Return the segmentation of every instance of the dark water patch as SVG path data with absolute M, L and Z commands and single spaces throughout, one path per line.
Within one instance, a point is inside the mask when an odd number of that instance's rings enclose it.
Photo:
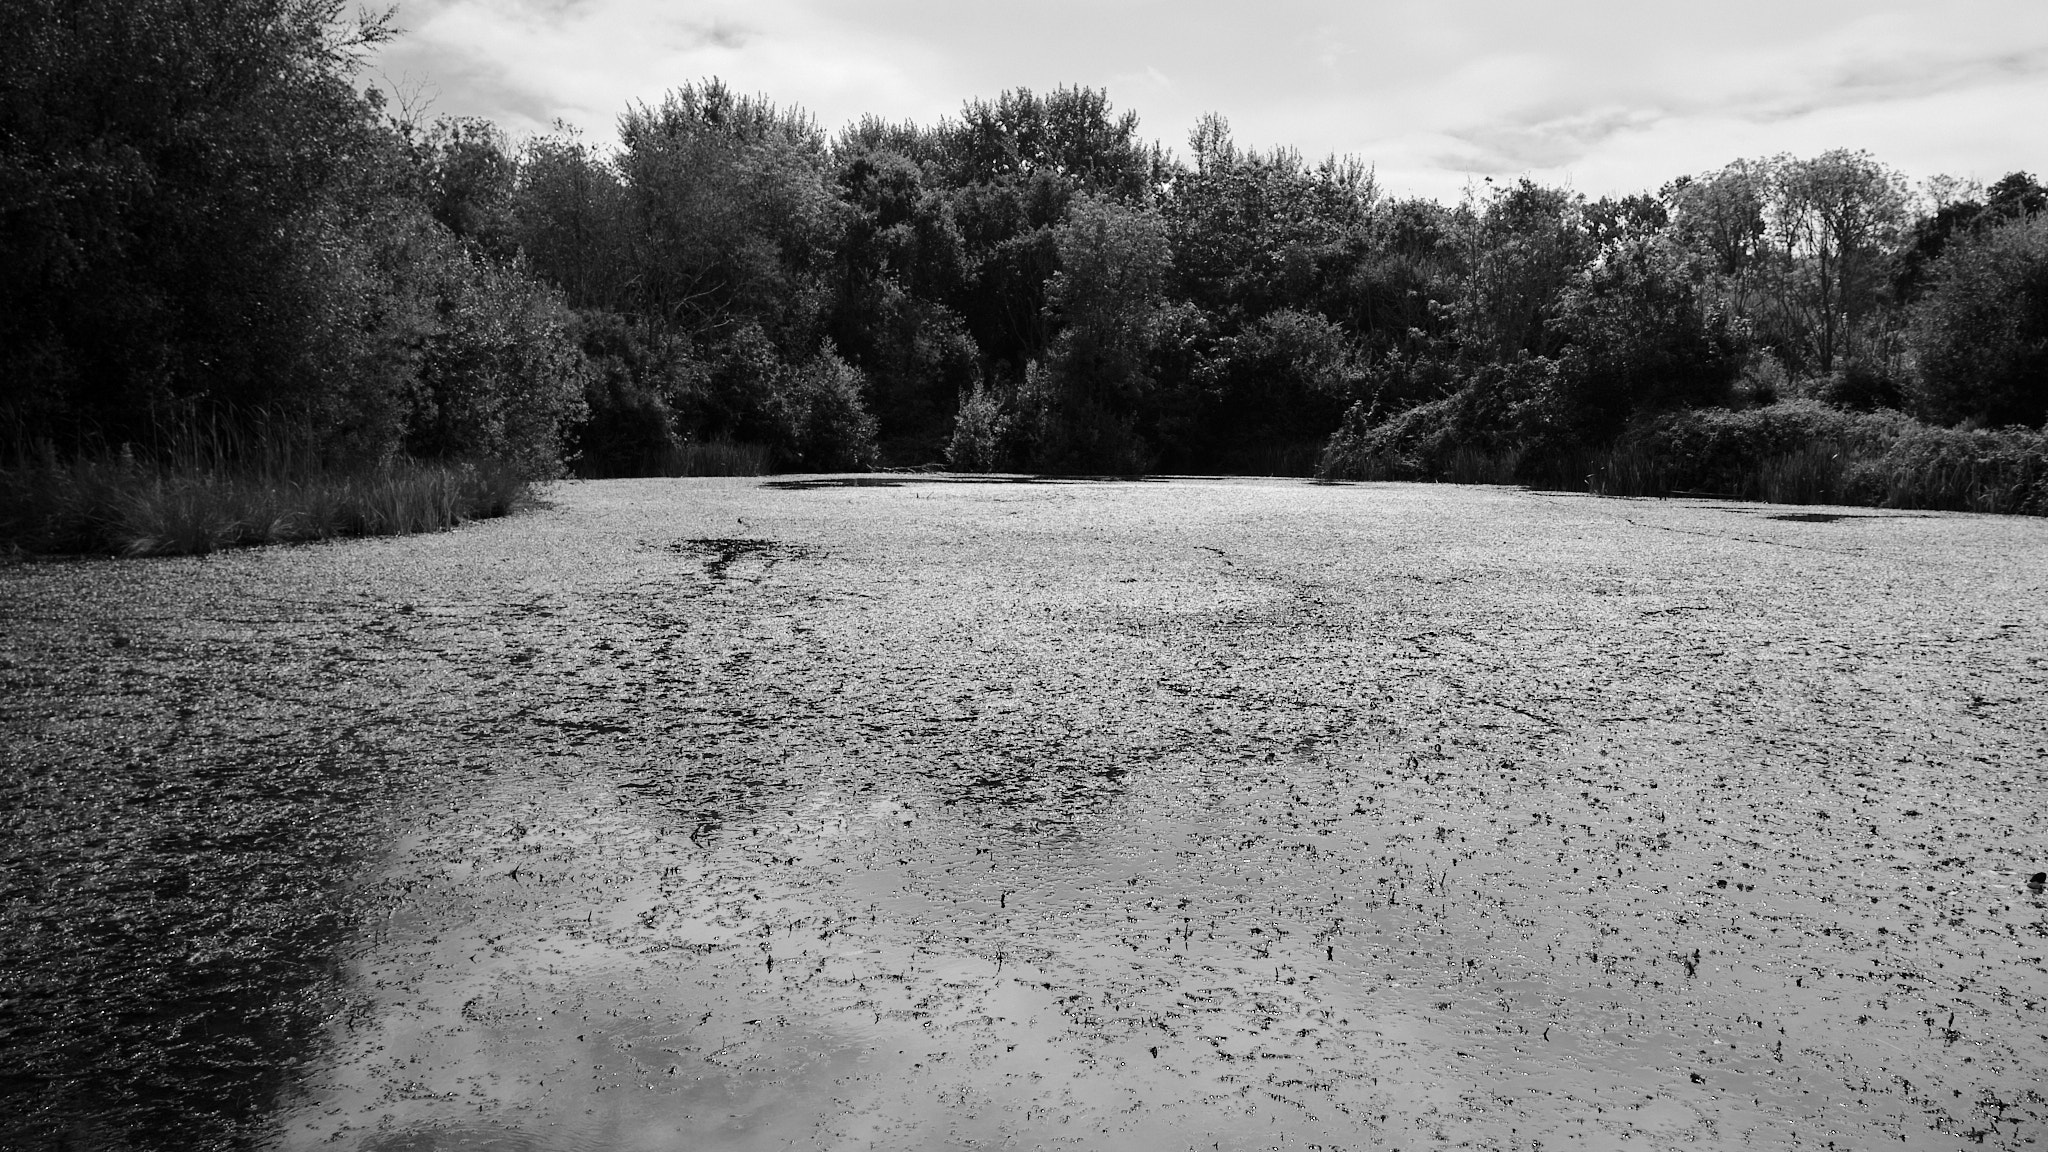
M 639 807 L 659 813 L 661 826 L 676 829 L 700 846 L 713 841 L 727 824 L 748 821 L 774 809 L 780 801 L 814 781 L 806 765 L 723 757 L 712 759 L 675 757 L 652 761 L 635 758 L 615 759 L 605 769 L 623 796 L 632 798 Z
M 889 473 L 876 475 L 821 477 L 764 482 L 760 488 L 779 491 L 812 491 L 899 488 L 914 485 L 961 486 L 1018 485 L 1163 484 L 1175 480 L 1204 479 L 1223 479 L 1219 477 L 1175 477 L 1159 476 L 1123 477 L 1104 475 L 937 474 L 919 473 Z
M 1766 515 L 1765 519 L 1780 521 L 1804 523 L 1830 523 L 1844 521 L 1863 521 L 1909 519 L 1930 519 L 1932 515 L 1925 513 L 1881 513 L 1860 512 L 1856 513 L 1792 513 Z
M 892 488 L 901 487 L 913 481 L 891 476 L 859 476 L 765 482 L 761 487 L 783 491 L 804 491 L 857 488 Z M 920 477 L 913 482 L 920 483 L 944 482 L 934 478 Z
M 679 541 L 669 546 L 669 550 L 680 554 L 702 558 L 705 574 L 714 581 L 725 580 L 732 565 L 745 558 L 758 559 L 769 566 L 779 561 L 812 558 L 815 554 L 811 549 L 775 541 L 750 538 L 704 538 Z
M 211 758 L 89 759 L 40 772 L 22 756 L 6 764 L 0 806 L 12 813 L 0 865 L 0 1042 L 8 1071 L 0 1083 L 0 1147 L 19 1148 L 213 1149 L 250 1146 L 261 1135 L 267 1113 L 319 1038 L 330 959 L 350 920 L 335 894 L 359 858 L 381 805 L 382 772 L 365 757 L 335 773 L 274 752 L 227 764 Z
M 236 588 L 237 564 L 318 563 L 317 547 L 246 560 L 166 561 L 149 575 L 94 566 L 63 575 L 38 565 L 0 583 L 0 653 L 16 690 L 0 695 L 0 1149 L 208 1149 L 250 1148 L 263 1142 L 279 1098 L 326 1039 L 337 945 L 358 926 L 350 881 L 382 839 L 411 782 L 451 757 L 413 746 L 422 704 L 437 687 L 414 676 L 417 654 L 390 667 L 349 658 L 396 636 L 390 605 L 364 599 L 356 589 L 277 596 L 278 587 Z
M 1831 523 L 1843 521 L 1933 519 L 1938 514 L 1922 512 L 1899 512 L 1877 511 L 1772 513 L 1754 508 L 1717 508 L 1713 511 L 1784 522 L 1803 523 Z

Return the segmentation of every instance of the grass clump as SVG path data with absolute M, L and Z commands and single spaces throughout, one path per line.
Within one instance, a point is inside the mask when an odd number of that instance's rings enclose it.
M 1589 489 L 1606 494 L 1655 496 L 1694 492 L 1789 504 L 1823 503 L 1880 507 L 2048 515 L 2048 432 L 2020 427 L 1996 429 L 1946 428 L 1925 424 L 1895 411 L 1853 412 L 1809 400 L 1792 400 L 1749 410 L 1701 409 L 1668 414 L 1630 430 L 1589 470 Z
M 687 442 L 676 447 L 655 474 L 674 477 L 734 477 L 767 475 L 771 470 L 771 449 L 768 445 L 720 440 L 699 442 Z
M 404 460 L 357 469 L 245 466 L 191 459 L 138 460 L 131 451 L 93 453 L 62 461 L 48 450 L 0 468 L 0 544 L 30 553 L 95 553 L 140 556 L 204 554 L 225 547 L 349 536 L 394 535 L 439 530 L 470 520 L 505 515 L 530 497 L 530 479 L 514 466 L 491 462 L 423 462 Z
M 1474 389 L 1418 406 L 1373 424 L 1353 419 L 1330 443 L 1319 466 L 1322 476 L 1337 479 L 1509 483 L 1618 496 L 1706 495 L 1789 504 L 1829 504 L 2048 516 L 2048 431 L 2016 426 L 1996 429 L 1940 427 L 1892 410 L 1854 411 L 1805 398 L 1740 409 L 1712 407 L 1671 411 L 1638 420 L 1601 446 L 1579 447 L 1572 438 L 1549 435 L 1524 396 Z

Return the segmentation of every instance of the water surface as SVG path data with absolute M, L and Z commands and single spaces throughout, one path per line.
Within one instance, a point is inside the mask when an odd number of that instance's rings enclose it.
M 1786 518 L 1785 509 L 1418 486 L 1232 482 L 1026 484 L 910 481 L 882 484 L 638 481 L 565 486 L 551 511 L 435 536 L 137 565 L 33 565 L 0 572 L 7 608 L 32 624 L 9 639 L 10 729 L 38 733 L 20 792 L 76 815 L 94 788 L 165 825 L 150 760 L 95 751 L 170 736 L 225 789 L 272 797 L 245 840 L 178 845 L 190 858 L 240 861 L 216 889 L 120 898 L 162 921 L 133 947 L 158 957 L 204 916 L 259 907 L 315 925 L 298 936 L 221 921 L 217 939 L 270 941 L 232 972 L 250 998 L 206 1009 L 246 1037 L 247 1063 L 200 1069 L 241 1092 L 209 1092 L 166 1071 L 169 1114 L 280 1149 L 1231 1148 L 2024 1146 L 2038 1137 L 2048 1070 L 2042 869 L 2047 524 L 1972 516 Z M 77 1050 L 67 1081 L 32 1071 L 8 1090 L 67 1116 L 114 1074 L 121 1039 Z M 53 816 L 16 839 L 46 857 L 134 871 L 172 848 L 52 838 Z M 139 983 L 115 950 L 73 942 L 94 981 L 177 1000 L 192 982 Z M 62 1037 L 84 1033 L 84 1008 L 32 987 L 17 1016 Z M 78 928 L 54 871 L 8 913 Z M 95 1128 L 104 1143 L 167 1147 L 141 1122 Z M 174 721 L 173 680 L 201 702 Z

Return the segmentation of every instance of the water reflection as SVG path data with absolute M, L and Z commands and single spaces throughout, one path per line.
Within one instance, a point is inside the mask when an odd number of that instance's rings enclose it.
M 2027 882 L 2043 856 L 2027 812 L 2038 733 L 2014 658 L 2034 624 L 2003 624 L 1952 571 L 1803 549 L 1701 562 L 1726 537 L 1578 518 L 1532 533 L 1512 517 L 1577 515 L 1578 503 L 1486 492 L 1444 516 L 1439 492 L 1308 488 L 938 485 L 855 493 L 621 485 L 583 490 L 575 524 L 512 520 L 497 552 L 452 538 L 392 543 L 386 603 L 282 608 L 205 669 L 215 699 L 181 738 L 214 750 L 163 774 L 131 753 L 120 780 L 178 784 L 160 796 L 90 769 L 130 683 L 109 674 L 35 787 L 48 859 L 10 858 L 7 948 L 47 939 L 21 913 L 82 891 L 113 911 L 166 908 L 164 923 L 82 915 L 67 922 L 98 969 L 36 968 L 76 1021 L 153 1021 L 149 979 L 107 981 L 131 959 L 225 974 L 254 997 L 211 1002 L 146 1065 L 111 1046 L 53 1053 L 74 1114 L 103 1100 L 127 1128 L 79 1129 L 78 1143 L 247 1144 L 295 1033 L 211 1031 L 223 1021 L 319 1021 L 321 1054 L 276 1120 L 278 1148 L 1043 1147 L 1813 1146 L 2018 1141 L 2038 1122 L 2041 896 Z M 389 803 L 393 829 L 345 904 L 329 884 L 386 809 L 319 798 L 325 788 Z M 166 656 L 125 732 L 180 715 L 179 656 Z M 178 1092 L 159 1135 L 131 1127 L 152 1084 Z M 1970 683 L 1969 707 L 1929 713 L 1923 687 Z M 785 554 L 734 545 L 731 533 L 812 541 Z M 358 908 L 333 954 L 335 925 L 293 911 Z M 377 715 L 371 751 L 328 746 Z M 279 581 L 349 583 L 319 567 Z M 97 870 L 123 853 L 161 867 Z M 1922 520 L 1929 534 L 1989 520 Z
M 179 745 L 164 754 L 62 766 L 53 779 L 46 745 L 6 766 L 12 827 L 0 871 L 8 896 L 0 942 L 0 1039 L 6 1059 L 0 1086 L 0 1147 L 209 1149 L 250 1143 L 320 1033 L 327 959 L 347 934 L 346 916 L 333 899 L 376 820 L 375 767 L 372 757 L 305 759 L 235 746 L 195 750 Z
M 1781 881 L 1767 897 L 1781 912 L 1720 910 L 1729 897 L 1701 895 L 1692 838 L 1634 828 L 1635 813 L 1587 807 L 1569 771 L 1502 779 L 1495 765 L 1411 756 L 1380 763 L 1161 764 L 1052 838 L 1015 831 L 1012 800 L 978 804 L 912 780 L 824 779 L 723 819 L 716 836 L 682 837 L 647 779 L 631 790 L 592 776 L 529 778 L 406 844 L 392 876 L 439 876 L 437 891 L 413 891 L 351 970 L 372 1005 L 351 1024 L 292 1120 L 286 1147 L 476 1148 L 584 1149 L 1023 1146 L 1370 1146 L 1416 1139 L 1573 1141 L 1595 1114 L 1607 1139 L 1663 1144 L 1747 1132 L 1752 1143 L 1792 1147 L 1830 1122 L 1821 1098 L 1839 1090 L 1850 1024 L 1835 1004 L 1868 988 L 1868 961 L 1804 932 L 1730 953 L 1719 917 L 1762 933 L 1805 898 Z M 1871 1095 L 1859 1124 L 1918 1132 L 1927 1083 L 1966 1083 L 1978 1076 L 1958 1054 L 1886 1017 L 1883 1044 L 1906 1059 L 1865 1064 L 1865 1076 L 1892 1075 L 1891 1096 Z

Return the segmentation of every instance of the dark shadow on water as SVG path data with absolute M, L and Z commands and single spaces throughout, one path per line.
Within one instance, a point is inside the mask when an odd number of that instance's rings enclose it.
M 790 545 L 775 541 L 751 538 L 701 538 L 678 541 L 667 546 L 669 551 L 703 560 L 706 575 L 714 580 L 724 580 L 729 568 L 740 559 L 750 557 L 771 564 L 786 560 L 810 559 L 814 556 L 813 550 L 799 545 Z
M 713 842 L 727 826 L 758 820 L 815 782 L 808 768 L 800 764 L 789 765 L 731 757 L 671 764 L 626 760 L 614 763 L 609 770 L 616 787 L 665 814 L 683 835 L 701 848 Z
M 1783 522 L 1804 523 L 1832 523 L 1842 521 L 1893 519 L 1922 519 L 1933 518 L 1934 513 L 1873 511 L 1863 512 L 1819 512 L 1765 513 L 1758 509 L 1729 508 L 1716 510 L 1738 515 L 1759 516 L 1763 519 Z
M 513 1129 L 478 1127 L 441 1129 L 403 1132 L 380 1137 L 363 1146 L 363 1152 L 538 1152 L 546 1146 L 543 1142 Z
M 906 479 L 889 476 L 874 476 L 870 477 L 838 477 L 764 482 L 761 487 L 769 489 L 789 491 L 803 491 L 852 488 L 892 488 L 903 487 L 910 483 L 941 483 L 947 481 L 925 477 Z
M 1063 485 L 1117 483 L 1163 484 L 1178 479 L 1223 479 L 1219 477 L 1178 476 L 1080 476 L 996 474 L 951 474 L 890 473 L 858 476 L 832 476 L 763 482 L 762 488 L 787 491 L 805 491 L 862 488 L 893 488 L 914 485 Z
M 305 759 L 246 755 L 240 762 L 106 763 L 87 781 L 17 780 L 0 794 L 0 808 L 33 802 L 0 855 L 0 886 L 10 902 L 0 929 L 0 1149 L 220 1149 L 258 1146 L 268 1115 L 323 1035 L 333 959 L 351 921 L 340 892 L 376 825 L 381 773 L 357 760 L 310 766 Z
M 1029 815 L 1037 820 L 1060 823 L 1082 820 L 1101 813 L 1125 794 L 1128 766 L 1121 762 L 1044 764 L 1009 759 L 950 774 L 936 773 L 926 781 L 934 797 L 945 806 L 974 805 Z

